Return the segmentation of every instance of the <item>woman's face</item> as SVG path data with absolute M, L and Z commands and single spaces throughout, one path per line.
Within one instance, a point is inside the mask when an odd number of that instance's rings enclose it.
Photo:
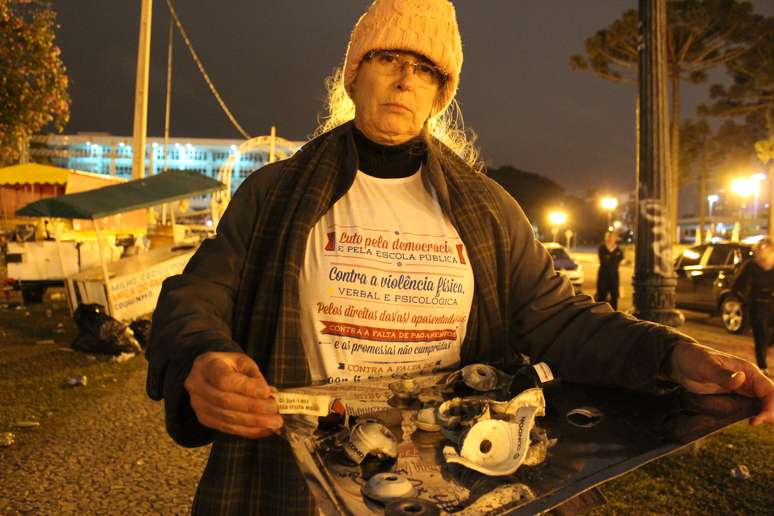
M 406 65 L 391 71 L 375 58 L 362 60 L 355 80 L 351 86 L 352 97 L 355 105 L 355 126 L 372 141 L 386 145 L 397 145 L 417 137 L 431 113 L 439 91 L 439 84 L 424 82 L 414 71 L 412 66 Z M 430 62 L 421 56 L 405 52 L 393 52 L 413 63 Z

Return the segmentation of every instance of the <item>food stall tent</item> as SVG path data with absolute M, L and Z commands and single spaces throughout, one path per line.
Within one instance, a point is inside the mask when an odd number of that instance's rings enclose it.
M 157 247 L 146 253 L 121 259 L 110 263 L 106 260 L 102 234 L 106 218 L 124 213 L 183 200 L 199 195 L 216 192 L 224 188 L 225 184 L 195 172 L 183 171 L 169 171 L 157 175 L 83 192 L 38 200 L 16 211 L 17 216 L 44 217 L 55 219 L 89 219 L 96 233 L 100 251 L 100 267 L 96 269 L 87 269 L 65 278 L 66 288 L 71 311 L 80 303 L 102 302 L 107 308 L 110 315 L 120 320 L 130 320 L 146 314 L 140 312 L 155 304 L 164 277 L 181 272 L 194 250 L 194 243 L 182 247 L 174 231 L 170 245 Z M 57 230 L 55 237 L 58 246 L 60 241 Z M 64 269 L 60 252 L 60 266 Z

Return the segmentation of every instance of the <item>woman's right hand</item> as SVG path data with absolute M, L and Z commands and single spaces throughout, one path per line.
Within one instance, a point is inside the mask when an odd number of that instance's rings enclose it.
M 284 422 L 278 412 L 276 401 L 269 396 L 270 388 L 257 365 L 250 357 L 243 353 L 225 352 L 208 352 L 197 357 L 189 374 L 184 382 L 184 386 L 190 395 L 191 405 L 200 423 L 205 426 L 223 432 L 247 438 L 259 438 L 268 436 L 279 430 Z

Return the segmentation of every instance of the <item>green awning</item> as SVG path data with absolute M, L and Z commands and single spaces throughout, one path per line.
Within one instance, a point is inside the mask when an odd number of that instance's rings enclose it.
M 39 200 L 31 203 L 17 210 L 16 215 L 23 216 L 80 219 L 93 219 L 188 198 L 226 188 L 223 183 L 195 172 L 183 171 L 167 171 L 149 177 L 87 191 Z

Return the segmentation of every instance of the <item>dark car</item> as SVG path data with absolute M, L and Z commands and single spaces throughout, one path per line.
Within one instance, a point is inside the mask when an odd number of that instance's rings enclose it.
M 724 327 L 731 333 L 743 333 L 747 326 L 747 314 L 742 300 L 732 293 L 730 289 L 734 278 L 742 263 L 752 257 L 752 246 L 744 243 L 713 243 L 691 247 L 685 250 L 675 261 L 675 269 L 677 277 L 676 298 L 676 307 L 706 312 L 712 314 L 719 314 Z

